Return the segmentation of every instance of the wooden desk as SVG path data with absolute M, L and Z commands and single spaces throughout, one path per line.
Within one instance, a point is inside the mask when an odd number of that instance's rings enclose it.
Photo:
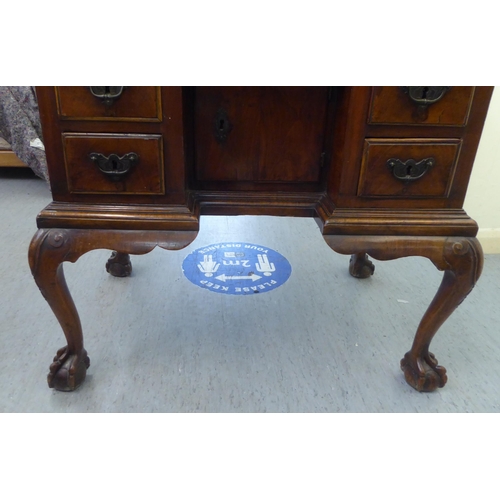
M 130 254 L 145 254 L 157 246 L 167 249 L 181 249 L 196 239 L 201 215 L 258 214 L 315 217 L 327 244 L 335 251 L 351 256 L 350 273 L 357 278 L 371 277 L 374 267 L 367 255 L 384 261 L 408 256 L 427 256 L 444 275 L 442 284 L 421 321 L 413 345 L 400 362 L 407 382 L 419 391 L 431 391 L 446 384 L 446 371 L 429 351 L 429 344 L 438 329 L 471 290 L 482 272 L 483 254 L 476 237 L 478 225 L 461 209 L 493 87 L 37 87 L 38 97 L 54 201 L 37 216 L 38 229 L 30 247 L 29 259 L 34 278 L 62 326 L 68 344 L 58 351 L 48 375 L 49 386 L 62 391 L 75 390 L 84 380 L 89 364 L 78 315 L 65 283 L 62 262 L 74 262 L 89 250 L 106 248 L 115 251 L 107 264 L 108 271 L 117 276 L 130 274 Z

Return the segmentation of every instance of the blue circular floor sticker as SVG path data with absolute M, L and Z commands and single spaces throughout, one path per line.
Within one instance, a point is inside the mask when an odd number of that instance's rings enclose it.
M 276 289 L 287 281 L 291 274 L 291 265 L 285 257 L 272 249 L 258 245 L 246 243 L 219 243 L 196 249 L 184 259 L 182 267 L 185 277 L 196 285 L 214 292 L 236 295 L 247 295 L 266 292 Z

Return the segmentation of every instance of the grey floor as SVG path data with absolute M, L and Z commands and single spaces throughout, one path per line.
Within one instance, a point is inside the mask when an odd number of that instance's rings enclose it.
M 264 217 L 203 217 L 198 239 L 185 250 L 170 252 L 157 249 L 147 255 L 133 257 L 134 276 L 124 279 L 113 278 L 103 270 L 109 251 L 95 251 L 83 256 L 76 264 L 65 264 L 66 278 L 81 317 L 91 364 L 84 386 L 72 393 L 61 393 L 47 388 L 46 373 L 56 350 L 65 344 L 61 329 L 30 275 L 26 253 L 35 228 L 35 215 L 51 200 L 47 185 L 27 172 L 1 169 L 0 178 L 0 410 L 4 412 L 498 412 L 500 408 L 500 293 L 500 255 L 486 255 L 484 273 L 475 289 L 435 336 L 431 349 L 448 371 L 449 380 L 446 387 L 428 395 L 416 392 L 406 384 L 398 362 L 411 345 L 415 330 L 442 277 L 428 260 L 412 257 L 390 262 L 376 262 L 376 273 L 371 279 L 359 281 L 348 276 L 348 257 L 337 255 L 327 247 L 314 220 Z M 268 293 L 245 296 L 222 295 L 194 286 L 184 277 L 181 268 L 183 258 L 195 248 L 222 241 L 247 241 L 269 247 L 285 255 L 292 265 L 292 275 L 284 285 Z

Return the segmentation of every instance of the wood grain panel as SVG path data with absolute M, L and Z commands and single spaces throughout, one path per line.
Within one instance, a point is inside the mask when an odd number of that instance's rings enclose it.
M 455 173 L 461 141 L 457 140 L 442 141 L 438 140 L 388 140 L 366 139 L 358 192 L 358 196 L 367 197 L 412 198 L 439 198 L 448 196 L 449 190 Z M 434 158 L 434 164 L 421 178 L 405 182 L 394 176 L 387 164 L 388 159 L 396 158 L 404 162 L 410 159 L 417 161 L 429 158 Z
M 410 125 L 415 124 L 437 126 L 463 126 L 467 123 L 475 87 L 452 87 L 440 100 L 424 109 L 420 107 L 403 91 L 403 87 L 394 87 L 374 87 L 369 122 L 373 124 L 405 124 Z
M 109 104 L 94 96 L 90 91 L 89 87 L 81 86 L 61 86 L 56 88 L 58 112 L 62 119 L 75 120 L 134 121 L 150 121 L 157 122 L 161 121 L 161 100 L 159 87 L 125 87 L 121 96 Z
M 320 175 L 327 115 L 328 87 L 197 87 L 195 106 L 196 170 L 198 180 L 221 181 L 287 182 L 319 182 Z M 226 140 L 218 141 L 216 137 L 217 117 L 222 115 L 229 121 L 230 127 Z
M 164 194 L 162 137 L 154 135 L 142 136 L 103 134 L 63 134 L 64 154 L 70 193 L 86 193 L 131 194 Z M 98 153 L 108 156 L 113 153 L 122 156 L 131 152 L 138 153 L 139 161 L 121 181 L 112 180 L 100 171 L 98 167 L 90 158 L 90 153 Z

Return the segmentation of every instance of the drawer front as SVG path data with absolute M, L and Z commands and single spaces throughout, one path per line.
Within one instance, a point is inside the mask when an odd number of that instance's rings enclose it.
M 388 124 L 446 126 L 465 126 L 467 122 L 474 92 L 474 87 L 374 87 L 369 118 L 369 124 Z
M 328 102 L 328 87 L 279 87 L 197 87 L 195 98 L 196 171 L 198 180 L 230 182 L 239 181 L 285 183 L 314 183 L 320 180 Z
M 461 140 L 430 140 L 366 139 L 365 144 L 358 190 L 358 196 L 372 198 L 444 198 L 448 196 L 453 181 L 461 145 Z
M 161 106 L 160 87 L 124 87 L 120 94 L 119 87 L 95 87 L 73 86 L 56 87 L 57 104 L 59 116 L 63 119 L 74 120 L 134 121 L 149 122 L 160 122 L 162 117 Z M 96 96 L 119 95 L 118 97 L 109 98 Z
M 162 137 L 158 135 L 146 135 L 82 134 L 74 134 L 68 133 L 63 135 L 63 143 L 66 173 L 70 193 L 93 194 L 143 194 L 148 195 L 165 194 L 163 175 L 163 154 Z

